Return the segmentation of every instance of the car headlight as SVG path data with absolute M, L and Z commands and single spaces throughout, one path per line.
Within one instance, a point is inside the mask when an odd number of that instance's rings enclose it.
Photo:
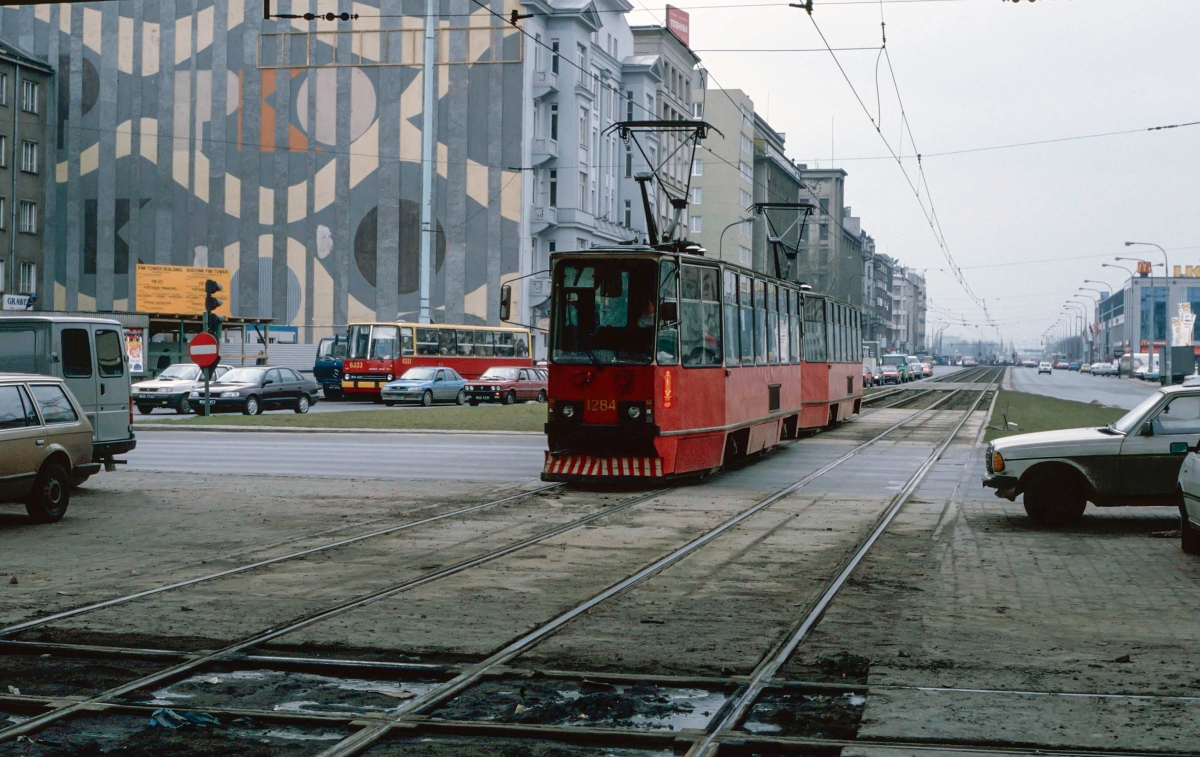
M 992 467 L 995 474 L 1003 471 L 1005 467 L 1005 464 L 1001 453 L 994 451 L 992 453 Z
M 567 405 L 562 408 L 562 415 L 567 418 L 573 417 L 575 413 L 575 408 L 571 405 Z
M 634 419 L 638 419 L 641 415 L 641 409 L 636 406 L 630 406 L 627 410 L 627 414 L 629 418 Z
M 236 397 L 239 396 L 237 391 L 228 391 L 220 393 L 219 397 L 224 398 Z
M 190 397 L 195 398 L 201 397 L 201 393 L 198 391 L 193 391 L 190 393 Z

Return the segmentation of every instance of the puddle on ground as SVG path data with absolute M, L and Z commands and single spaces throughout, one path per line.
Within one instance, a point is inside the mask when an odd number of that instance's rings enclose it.
M 508 757 L 673 757 L 671 749 L 657 750 L 585 746 L 575 744 L 545 740 L 451 736 L 422 737 L 390 739 L 379 744 L 370 751 L 370 757 L 496 757 L 500 755 Z
M 505 679 L 486 682 L 469 690 L 432 714 L 443 719 L 568 726 L 633 728 L 647 730 L 704 729 L 728 697 L 723 692 L 694 688 L 674 688 L 645 683 L 614 685 L 585 681 Z
M 25 695 L 44 696 L 62 696 L 96 694 L 126 682 L 139 678 L 166 667 L 166 663 L 151 662 L 136 660 L 105 660 L 44 656 L 28 654 L 7 654 L 0 657 L 0 693 L 12 693 L 14 689 Z
M 209 708 L 254 709 L 303 714 L 342 715 L 396 710 L 409 700 L 434 688 L 439 683 L 432 681 L 407 681 L 340 678 L 307 673 L 269 670 L 240 670 L 224 672 L 198 674 L 149 694 L 132 695 L 127 701 L 162 707 L 183 707 L 194 710 Z
M 221 725 L 208 727 L 190 725 L 174 729 L 151 725 L 148 717 L 128 716 L 102 716 L 72 719 L 57 724 L 44 731 L 14 742 L 0 744 L 0 757 L 98 757 L 102 755 L 152 755 L 156 757 L 226 757 L 233 754 L 242 757 L 308 757 L 319 754 L 333 742 L 349 736 L 350 730 L 335 728 L 307 729 L 256 722 L 247 718 L 219 719 Z
M 820 694 L 771 690 L 764 694 L 754 705 L 741 728 L 752 733 L 786 736 L 838 739 L 852 739 L 856 737 L 866 698 L 860 694 Z
M 0 729 L 1 729 L 24 722 L 30 719 L 31 716 L 25 716 L 0 710 Z

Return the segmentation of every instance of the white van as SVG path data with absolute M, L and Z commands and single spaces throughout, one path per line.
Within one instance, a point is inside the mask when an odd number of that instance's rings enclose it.
M 106 470 L 114 470 L 114 456 L 133 450 L 136 444 L 133 430 L 130 376 L 125 352 L 123 328 L 118 321 L 98 317 L 39 316 L 38 315 L 0 316 L 0 373 L 21 373 L 51 375 L 62 378 L 86 414 L 93 430 L 93 461 L 104 463 Z

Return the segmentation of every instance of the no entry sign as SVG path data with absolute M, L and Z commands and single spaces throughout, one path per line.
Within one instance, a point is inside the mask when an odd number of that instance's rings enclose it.
M 192 361 L 196 364 L 205 368 L 217 363 L 220 358 L 217 340 L 211 334 L 201 333 L 193 337 L 189 344 L 189 354 Z

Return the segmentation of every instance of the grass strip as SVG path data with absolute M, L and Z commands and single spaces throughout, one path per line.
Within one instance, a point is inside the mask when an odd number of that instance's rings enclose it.
M 546 418 L 546 406 L 537 402 L 508 406 L 494 405 L 417 408 L 380 408 L 339 412 L 299 414 L 289 411 L 284 412 L 274 411 L 257 416 L 247 416 L 235 413 L 223 413 L 208 417 L 195 416 L 187 419 L 167 421 L 174 427 L 182 428 L 209 425 L 228 425 L 269 428 L 346 428 L 493 431 L 542 431 Z M 162 422 L 151 415 L 141 420 L 147 423 Z
M 1104 426 L 1122 417 L 1128 411 L 1121 408 L 1106 406 L 1096 403 L 1084 403 L 1059 399 L 1037 394 L 1001 390 L 994 409 L 986 436 L 987 440 L 1018 434 L 1071 428 Z M 1003 430 L 1006 420 L 1010 423 L 1016 423 L 1017 427 Z

